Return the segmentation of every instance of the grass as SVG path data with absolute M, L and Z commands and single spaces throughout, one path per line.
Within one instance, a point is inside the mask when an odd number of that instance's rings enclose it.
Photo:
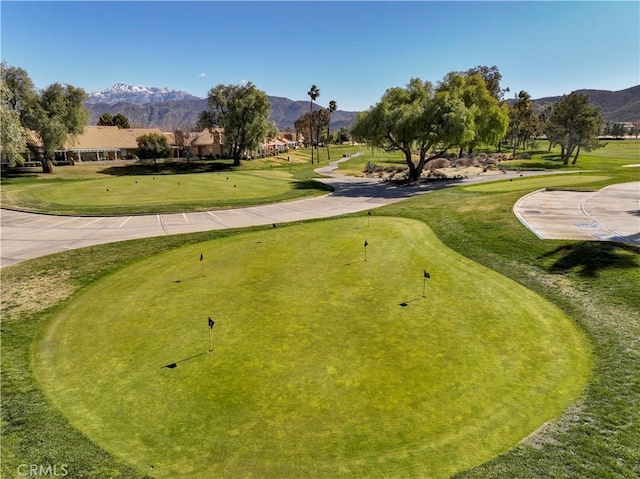
M 99 163 L 86 163 L 56 168 L 54 175 L 23 173 L 2 178 L 2 202 L 4 207 L 59 214 L 93 215 L 160 213 L 207 210 L 280 202 L 330 192 L 330 188 L 312 179 L 318 176 L 313 170 L 318 165 L 308 163 L 309 150 L 297 150 L 278 156 L 244 162 L 240 168 L 232 168 L 229 160 L 216 160 L 192 161 L 190 167 L 183 161 L 161 163 L 158 172 L 152 166 L 131 162 L 119 162 L 106 165 Z M 336 155 L 340 152 L 340 148 L 336 148 Z
M 471 259 L 501 273 L 552 302 L 564 311 L 588 337 L 593 349 L 593 366 L 589 381 L 580 399 L 554 419 L 504 453 L 481 465 L 454 476 L 458 478 L 636 478 L 640 472 L 640 428 L 639 349 L 637 339 L 640 335 L 640 297 L 637 286 L 640 281 L 640 257 L 637 248 L 603 242 L 539 241 L 511 215 L 513 202 L 528 191 L 474 192 L 454 187 L 413 198 L 396 205 L 376 210 L 375 214 L 413 219 L 429 225 L 445 244 Z M 145 475 L 106 452 L 72 426 L 41 390 L 31 368 L 29 347 L 43 322 L 53 317 L 78 294 L 99 280 L 145 258 L 180 247 L 234 235 L 235 231 L 221 231 L 141 240 L 86 248 L 40 258 L 2 269 L 2 476 L 14 477 L 17 465 L 25 462 L 39 464 L 74 463 L 73 477 L 141 477 Z M 620 165 L 637 163 L 637 150 L 630 152 L 631 158 L 617 158 L 608 147 L 593 154 L 611 156 L 611 165 L 602 156 L 591 159 L 581 155 L 577 167 L 603 171 L 610 179 L 584 185 L 593 188 L 617 182 L 638 180 L 638 171 Z M 406 477 L 410 472 L 398 469 L 388 472 L 387 477 Z
M 236 236 L 167 252 L 119 271 L 92 285 L 48 322 L 34 345 L 36 374 L 55 403 L 76 427 L 110 452 L 159 477 L 368 477 L 386 477 L 395 470 L 420 471 L 431 477 L 443 477 L 487 460 L 562 411 L 581 391 L 589 371 L 589 353 L 584 338 L 562 312 L 525 289 L 445 248 L 421 222 L 376 217 L 369 228 L 363 218 L 321 222 Z M 208 355 L 206 317 L 215 317 L 214 353 Z M 422 298 L 422 267 L 431 271 L 427 300 Z M 364 262 L 362 243 L 367 237 L 369 256 Z M 197 258 L 202 251 L 207 261 L 203 269 Z M 175 370 L 161 367 L 179 361 Z M 308 248 L 318 236 L 326 240 Z

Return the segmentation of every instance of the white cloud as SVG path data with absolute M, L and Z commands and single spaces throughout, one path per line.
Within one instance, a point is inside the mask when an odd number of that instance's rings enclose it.
M 205 78 L 205 76 L 206 76 L 204 72 L 201 73 L 197 76 L 200 78 Z

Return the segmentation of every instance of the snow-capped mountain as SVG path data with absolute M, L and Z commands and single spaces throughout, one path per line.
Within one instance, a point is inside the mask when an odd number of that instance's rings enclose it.
M 115 104 L 120 102 L 124 102 L 141 105 L 151 103 L 169 101 L 192 99 L 199 99 L 199 98 L 186 92 L 168 88 L 148 87 L 141 85 L 131 85 L 123 83 L 118 83 L 102 91 L 90 93 L 87 103 L 94 104 L 98 103 Z

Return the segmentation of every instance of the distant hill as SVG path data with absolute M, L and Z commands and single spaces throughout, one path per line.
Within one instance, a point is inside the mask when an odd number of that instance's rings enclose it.
M 640 120 L 640 85 L 623 90 L 615 91 L 586 89 L 582 90 L 577 90 L 576 93 L 587 94 L 590 100 L 590 104 L 600 108 L 602 117 L 605 122 L 617 123 L 618 122 L 628 122 Z M 535 107 L 539 109 L 557 102 L 563 97 L 561 96 L 553 96 L 532 100 Z
M 90 114 L 90 124 L 95 125 L 103 113 L 115 114 L 120 113 L 128 118 L 132 126 L 141 127 L 155 127 L 163 130 L 170 131 L 177 127 L 192 126 L 196 124 L 200 113 L 206 108 L 206 100 L 202 99 L 181 91 L 163 88 L 135 86 L 119 83 L 102 91 L 91 93 L 88 100 L 85 104 Z M 287 98 L 268 96 L 271 106 L 271 119 L 281 131 L 288 127 L 293 128 L 294 121 L 309 111 L 309 101 L 294 101 Z M 356 113 L 339 110 L 331 114 L 331 129 L 338 129 L 342 127 L 349 127 L 353 122 Z M 314 110 L 321 108 L 314 103 Z

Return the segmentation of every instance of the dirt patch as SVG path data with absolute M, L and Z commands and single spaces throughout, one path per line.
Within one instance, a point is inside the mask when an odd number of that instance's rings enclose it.
M 54 275 L 46 274 L 30 277 L 17 282 L 3 280 L 0 304 L 2 311 L 3 320 L 17 319 L 21 316 L 43 310 L 57 303 L 71 295 L 75 289 L 68 281 L 71 271 L 64 271 Z

